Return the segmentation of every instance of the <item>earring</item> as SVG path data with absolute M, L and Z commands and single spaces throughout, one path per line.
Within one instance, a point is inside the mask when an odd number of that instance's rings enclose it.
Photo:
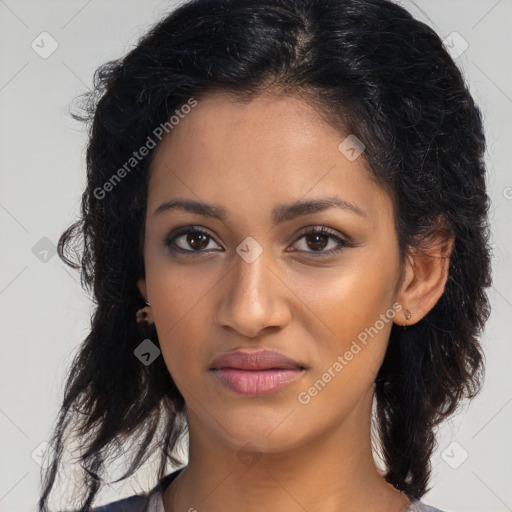
M 405 316 L 404 329 L 406 329 L 408 324 L 406 323 L 412 318 L 412 314 L 406 307 L 405 310 Z
M 148 301 L 146 300 L 145 299 L 146 306 L 140 309 L 136 312 L 136 319 L 137 323 L 147 323 L 147 324 L 151 323 L 150 315 L 151 313 L 151 307 Z

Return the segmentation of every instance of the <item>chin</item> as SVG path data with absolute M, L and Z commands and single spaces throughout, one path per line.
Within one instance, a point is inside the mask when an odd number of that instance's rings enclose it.
M 243 419 L 235 418 L 231 421 L 230 415 L 223 416 L 229 422 L 228 433 L 221 429 L 217 432 L 226 440 L 224 441 L 237 450 L 253 452 L 264 454 L 287 452 L 295 449 L 301 445 L 304 441 L 303 437 L 305 431 L 299 432 L 292 422 L 285 419 L 289 411 L 284 413 L 281 417 L 277 418 L 275 414 L 270 414 L 266 419 L 261 413 L 247 416 Z

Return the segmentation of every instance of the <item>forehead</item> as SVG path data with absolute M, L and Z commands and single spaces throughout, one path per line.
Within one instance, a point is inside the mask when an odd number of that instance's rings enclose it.
M 317 153 L 322 149 L 321 140 L 328 134 L 337 141 L 342 135 L 322 120 L 320 114 L 315 107 L 299 97 L 276 92 L 260 94 L 249 101 L 242 101 L 235 96 L 221 91 L 206 93 L 188 113 L 181 116 L 179 122 L 166 137 L 157 151 L 157 156 L 167 149 L 175 151 L 177 146 L 195 147 L 196 151 L 190 158 L 205 156 L 218 159 L 228 154 L 231 160 L 243 151 L 245 158 L 252 157 L 265 158 L 265 154 L 258 150 L 258 146 L 264 148 L 266 152 L 279 153 L 282 157 L 285 151 L 292 157 L 294 152 L 302 153 L 311 149 Z
M 294 201 L 301 199 L 337 195 L 352 203 L 360 203 L 378 213 L 390 201 L 386 193 L 375 184 L 363 158 L 349 159 L 338 148 L 348 135 L 328 124 L 313 105 L 296 96 L 271 93 L 262 94 L 247 102 L 241 102 L 229 94 L 217 91 L 201 97 L 187 115 L 182 115 L 179 122 L 161 142 L 153 159 L 149 189 L 148 212 L 153 211 L 162 202 L 177 197 L 183 197 L 222 204 L 230 203 L 234 208 L 272 208 L 273 204 Z

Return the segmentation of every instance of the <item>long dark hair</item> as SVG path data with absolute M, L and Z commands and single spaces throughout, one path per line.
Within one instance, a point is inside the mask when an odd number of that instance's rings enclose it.
M 108 456 L 115 458 L 115 446 L 133 441 L 137 446 L 123 479 L 132 475 L 155 451 L 160 454 L 159 479 L 164 476 L 167 464 L 180 465 L 175 448 L 186 429 L 184 401 L 161 357 L 147 367 L 134 356 L 134 350 L 147 335 L 158 345 L 158 337 L 153 325 L 144 333 L 135 319 L 136 311 L 145 304 L 135 284 L 144 274 L 142 250 L 149 167 L 154 150 L 134 163 L 132 153 L 152 140 L 158 144 L 158 126 L 173 129 L 169 119 L 184 105 L 217 88 L 246 101 L 269 87 L 297 94 L 318 106 L 318 112 L 343 133 L 356 135 L 367 147 L 362 155 L 378 181 L 393 194 L 399 242 L 402 256 L 439 228 L 439 218 L 455 238 L 445 290 L 437 304 L 422 320 L 406 328 L 393 324 L 387 352 L 375 382 L 376 420 L 387 480 L 413 500 L 427 492 L 435 426 L 455 411 L 463 398 L 471 398 L 479 391 L 483 377 L 483 354 L 478 338 L 490 312 L 485 288 L 490 286 L 489 201 L 485 188 L 484 139 L 481 116 L 459 70 L 434 31 L 388 0 L 193 0 L 181 5 L 154 26 L 125 57 L 104 64 L 95 73 L 93 91 L 83 97 L 82 111 L 74 116 L 88 123 L 87 185 L 82 197 L 81 217 L 60 236 L 57 253 L 68 265 L 81 270 L 82 286 L 92 293 L 95 306 L 90 330 L 69 370 L 63 402 L 50 443 L 53 456 L 44 476 L 39 512 L 46 512 L 66 442 L 73 435 L 82 447 L 79 460 L 86 489 L 79 510 L 86 511 L 102 485 Z

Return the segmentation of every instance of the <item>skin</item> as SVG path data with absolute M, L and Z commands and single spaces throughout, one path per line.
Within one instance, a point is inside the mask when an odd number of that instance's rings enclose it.
M 375 377 L 384 357 L 392 322 L 412 324 L 422 318 L 442 295 L 447 276 L 447 258 L 452 245 L 434 245 L 428 254 L 409 257 L 401 268 L 391 197 L 372 181 L 362 157 L 351 161 L 337 148 L 346 136 L 324 122 L 312 106 L 294 96 L 266 92 L 244 105 L 222 91 L 207 93 L 158 146 L 151 168 L 144 243 L 145 277 L 137 282 L 141 294 L 151 305 L 151 320 L 155 323 L 165 363 L 186 401 L 189 427 L 189 465 L 164 492 L 164 511 L 224 511 L 268 512 L 269 508 L 286 512 L 405 511 L 410 500 L 385 481 L 371 456 L 370 421 Z M 240 349 L 250 351 L 264 348 L 275 349 L 307 367 L 301 378 L 267 396 L 243 396 L 223 386 L 209 370 L 212 360 L 224 352 Z M 307 404 L 300 403 L 297 396 L 312 386 L 350 347 L 359 334 L 374 324 L 397 302 L 401 309 L 362 348 Z M 365 215 L 334 207 L 273 225 L 270 212 L 277 205 L 335 196 L 357 206 Z M 224 221 L 176 209 L 154 214 L 159 205 L 176 198 L 220 204 L 230 216 Z M 182 226 L 203 226 L 211 237 L 188 240 L 185 234 L 174 240 L 176 246 L 203 254 L 175 254 L 164 243 L 167 236 Z M 314 226 L 326 226 L 353 244 L 328 255 L 339 244 L 328 236 L 302 235 Z M 249 235 L 262 247 L 262 253 L 250 264 L 235 251 Z M 247 452 L 255 458 L 246 465 L 239 454 Z M 407 322 L 405 308 L 413 314 Z

